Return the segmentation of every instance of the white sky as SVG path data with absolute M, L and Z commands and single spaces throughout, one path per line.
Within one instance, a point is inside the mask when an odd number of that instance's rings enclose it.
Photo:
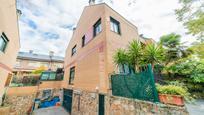
M 48 54 L 49 51 L 54 51 L 55 55 L 64 56 L 66 48 L 70 39 L 71 39 L 72 31 L 73 26 L 76 25 L 83 10 L 84 6 L 88 5 L 88 0 L 17 0 L 17 7 L 21 10 L 23 14 L 20 19 L 19 23 L 20 31 L 21 47 L 21 51 L 25 51 L 34 50 L 34 52 L 39 53 Z M 139 34 L 144 34 L 145 38 L 146 37 L 152 38 L 158 41 L 160 36 L 174 32 L 182 35 L 182 41 L 192 42 L 194 38 L 188 35 L 185 35 L 186 31 L 182 25 L 182 23 L 178 22 L 174 13 L 175 9 L 180 7 L 178 0 L 96 0 L 98 4 L 100 2 L 105 2 L 114 9 L 131 22 L 138 27 Z

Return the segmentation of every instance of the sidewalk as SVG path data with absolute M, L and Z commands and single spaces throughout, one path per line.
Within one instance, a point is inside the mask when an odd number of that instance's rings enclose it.
M 195 103 L 190 104 L 186 104 L 187 109 L 190 114 L 191 115 L 204 115 L 204 100 L 196 100 Z
M 34 111 L 34 115 L 69 115 L 69 114 L 64 108 L 60 106 L 60 107 L 55 106 L 55 107 L 44 108 L 40 109 Z

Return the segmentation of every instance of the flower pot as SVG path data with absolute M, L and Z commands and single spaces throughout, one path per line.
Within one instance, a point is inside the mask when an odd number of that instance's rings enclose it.
M 178 95 L 163 94 L 159 94 L 160 103 L 161 102 L 165 104 L 170 104 L 180 106 L 184 106 L 184 98 L 182 96 Z

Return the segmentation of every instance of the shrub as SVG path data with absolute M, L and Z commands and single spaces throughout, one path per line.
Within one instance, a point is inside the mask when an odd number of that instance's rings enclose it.
M 195 83 L 204 83 L 204 61 L 202 60 L 188 59 L 184 60 L 186 59 L 182 60 L 180 60 L 165 69 L 169 70 L 168 71 L 177 75 L 184 76 L 188 78 L 191 78 L 191 82 L 192 81 Z
M 156 85 L 158 92 L 158 93 L 165 94 L 175 95 L 179 95 L 183 97 L 184 97 L 184 99 L 188 102 L 192 101 L 193 98 L 190 96 L 190 94 L 186 88 L 180 86 L 172 85 L 163 85 L 163 86 L 158 84 Z

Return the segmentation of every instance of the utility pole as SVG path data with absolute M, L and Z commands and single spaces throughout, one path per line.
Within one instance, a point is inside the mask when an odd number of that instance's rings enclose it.
M 49 70 L 50 70 L 54 69 L 52 67 L 52 59 L 54 55 L 54 52 L 52 51 L 49 52 L 50 61 Z

